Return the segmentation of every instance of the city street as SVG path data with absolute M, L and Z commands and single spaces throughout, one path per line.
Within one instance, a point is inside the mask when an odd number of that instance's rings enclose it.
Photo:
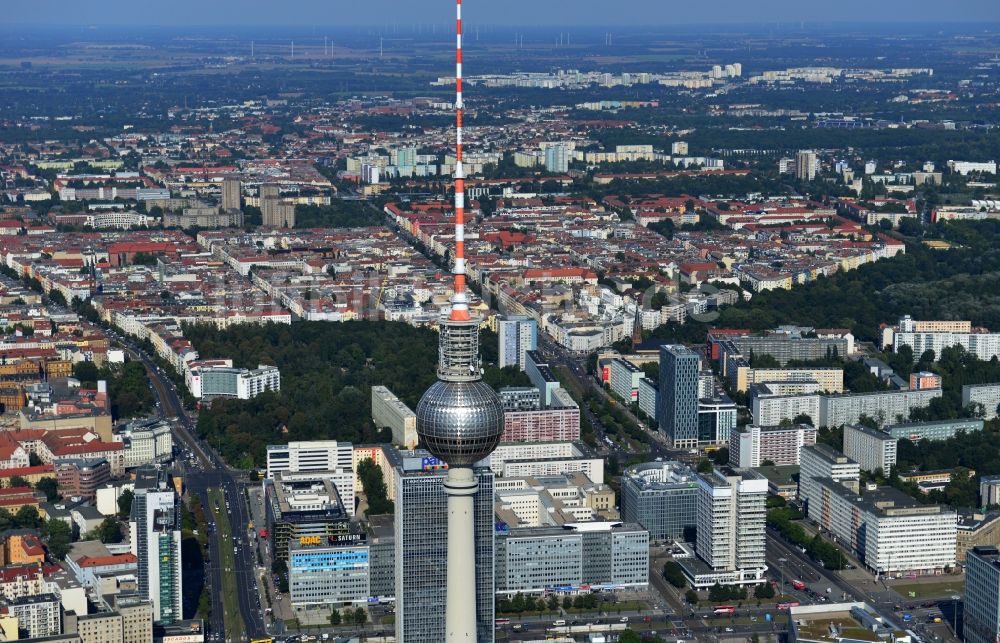
M 224 632 L 223 618 L 242 618 L 247 636 L 252 639 L 267 635 L 257 580 L 257 561 L 253 544 L 256 539 L 249 535 L 250 516 L 246 501 L 245 484 L 208 445 L 199 440 L 194 432 L 195 427 L 185 410 L 174 384 L 142 350 L 131 339 L 119 338 L 145 365 L 158 400 L 161 416 L 178 418 L 172 424 L 175 440 L 189 448 L 196 457 L 203 470 L 188 471 L 184 477 L 185 494 L 200 496 L 204 507 L 209 507 L 208 489 L 222 489 L 229 504 L 236 568 L 227 572 L 219 567 L 221 545 L 218 538 L 210 538 L 210 561 L 206 577 L 212 597 L 212 615 L 208 625 L 212 640 L 223 640 L 220 633 Z M 240 610 L 239 615 L 225 615 L 220 595 L 223 573 L 235 574 Z

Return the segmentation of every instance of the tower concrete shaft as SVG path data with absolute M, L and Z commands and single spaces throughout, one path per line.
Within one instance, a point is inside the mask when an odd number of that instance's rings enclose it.
M 472 469 L 467 467 L 450 468 L 443 484 L 447 496 L 448 534 L 446 609 L 446 643 L 474 643 L 477 639 L 477 610 L 474 526 L 474 495 L 478 489 L 478 481 Z

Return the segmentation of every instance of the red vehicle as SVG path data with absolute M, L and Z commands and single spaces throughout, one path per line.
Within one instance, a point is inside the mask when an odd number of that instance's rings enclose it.
M 261 529 L 260 529 L 258 533 L 260 538 L 267 538 L 268 536 L 268 530 L 263 528 Z
M 786 610 L 792 607 L 796 607 L 800 605 L 800 603 L 796 601 L 781 603 L 776 605 L 777 610 Z
M 730 615 L 735 613 L 736 609 L 734 606 L 720 606 L 714 609 L 714 614 L 719 615 L 726 615 L 726 614 Z
M 793 588 L 797 590 L 802 590 L 806 588 L 805 583 L 799 580 L 793 580 L 792 583 Z

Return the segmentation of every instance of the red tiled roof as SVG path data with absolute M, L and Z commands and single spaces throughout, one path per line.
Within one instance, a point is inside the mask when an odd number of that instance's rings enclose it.
M 116 565 L 137 563 L 137 557 L 130 553 L 124 553 L 122 554 L 114 554 L 106 556 L 94 557 L 84 556 L 77 560 L 77 564 L 82 568 L 98 567 Z

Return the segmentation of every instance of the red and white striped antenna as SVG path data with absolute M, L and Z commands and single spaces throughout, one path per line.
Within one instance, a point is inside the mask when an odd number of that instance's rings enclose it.
M 465 212 L 464 193 L 463 144 L 462 125 L 464 105 L 462 95 L 462 0 L 456 0 L 456 100 L 455 104 L 456 118 L 456 162 L 454 171 L 455 193 L 455 244 L 454 289 L 450 319 L 456 321 L 465 321 L 470 319 L 466 289 L 464 242 L 464 216 Z

